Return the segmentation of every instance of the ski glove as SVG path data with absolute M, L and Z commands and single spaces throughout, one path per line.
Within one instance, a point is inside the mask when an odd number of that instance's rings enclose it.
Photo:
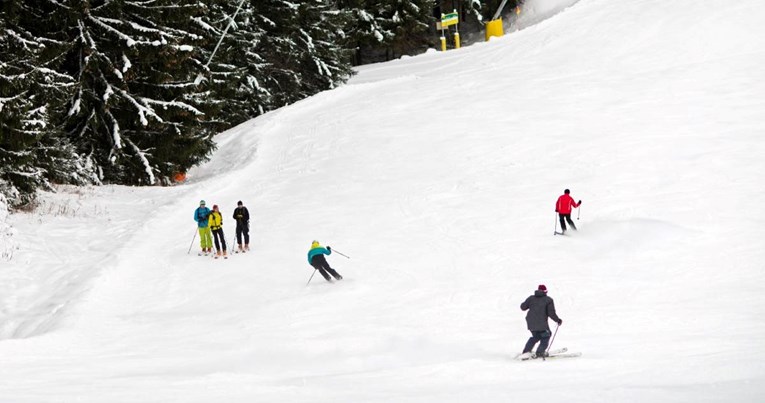
M 328 245 L 326 249 L 329 251 L 331 251 L 331 247 L 329 246 Z
M 583 201 L 579 200 L 578 204 L 581 204 L 582 202 Z
M 555 211 L 557 214 L 559 212 L 557 208 Z
M 558 323 L 559 326 L 562 325 L 563 322 L 562 319 L 559 319 L 557 323 Z

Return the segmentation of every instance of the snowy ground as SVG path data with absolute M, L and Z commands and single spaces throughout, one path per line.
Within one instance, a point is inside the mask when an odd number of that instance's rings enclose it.
M 760 402 L 765 396 L 765 298 L 763 291 L 765 252 L 765 211 L 758 205 L 765 197 L 765 2 L 753 0 L 731 2 L 582 0 L 547 20 L 489 43 L 364 67 L 349 84 L 268 114 L 222 134 L 213 161 L 191 172 L 189 184 L 172 188 L 64 188 L 56 195 L 44 195 L 38 212 L 11 216 L 13 237 L 5 237 L 0 278 L 0 402 L 483 402 L 542 400 L 549 402 Z M 219 261 L 187 253 L 195 228 L 191 215 L 199 200 L 221 205 L 229 238 L 234 234 L 230 217 L 238 199 L 251 211 L 253 253 Z M 581 358 L 526 362 L 511 360 L 529 337 L 519 305 L 540 282 L 547 285 L 564 322 L 553 345 L 583 352 Z M 578 234 L 553 237 L 554 201 L 565 187 L 583 202 Z M 333 255 L 328 260 L 346 279 L 331 285 L 312 275 L 304 256 L 314 238 L 352 257 Z

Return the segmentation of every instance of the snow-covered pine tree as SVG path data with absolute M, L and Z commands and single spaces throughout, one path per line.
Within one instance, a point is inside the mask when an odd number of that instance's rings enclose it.
M 386 0 L 339 0 L 336 4 L 346 17 L 343 22 L 345 35 L 344 42 L 347 47 L 354 50 L 352 61 L 353 65 L 359 65 L 380 60 L 386 60 L 385 56 L 394 37 L 394 32 L 390 31 L 383 27 L 386 20 L 383 16 L 386 10 Z M 384 55 L 383 58 L 377 55 Z
M 7 16 L 4 12 L 0 17 L 0 92 L 0 193 L 5 194 L 9 201 L 15 205 L 26 203 L 37 188 L 46 183 L 42 170 L 34 165 L 34 146 L 42 136 L 47 120 L 45 115 L 46 105 L 36 95 L 30 93 L 31 78 L 25 75 L 33 71 L 25 65 L 34 63 L 34 53 L 31 49 L 27 51 L 24 47 L 36 47 L 40 45 L 21 37 L 13 28 L 7 26 Z
M 0 7 L 0 96 L 0 193 L 4 193 L 11 207 L 19 207 L 34 200 L 35 192 L 38 188 L 52 189 L 50 182 L 83 184 L 97 180 L 83 163 L 60 130 L 56 114 L 50 112 L 61 108 L 70 96 L 74 83 L 72 77 L 56 72 L 61 61 L 57 52 L 59 43 L 49 38 L 33 35 L 20 24 L 20 16 L 33 15 L 34 11 L 24 1 L 4 1 Z
M 435 21 L 432 15 L 435 4 L 433 0 L 389 0 L 388 7 L 389 19 L 382 25 L 389 31 L 394 33 L 391 42 L 392 58 L 398 57 L 402 55 L 410 55 L 420 53 L 430 47 L 435 45 L 435 36 L 431 34 Z
M 205 78 L 204 85 L 211 91 L 214 98 L 221 100 L 218 120 L 229 127 L 264 113 L 274 107 L 272 91 L 279 91 L 279 83 L 266 72 L 269 64 L 261 55 L 261 42 L 266 32 L 260 27 L 267 24 L 268 18 L 256 10 L 251 0 L 213 0 L 207 2 L 208 12 L 203 16 L 194 18 L 199 34 L 207 38 L 205 46 L 200 48 L 201 52 L 200 64 L 205 65 Z
M 343 17 L 334 6 L 333 2 L 328 0 L 315 0 L 302 3 L 298 10 L 299 31 L 294 33 L 296 37 L 295 42 L 299 44 L 298 49 L 302 51 L 298 55 L 301 77 L 301 91 L 306 97 L 328 89 L 334 88 L 339 84 L 344 83 L 352 73 L 350 61 L 351 51 L 343 45 L 343 34 L 342 27 Z
M 216 106 L 194 82 L 201 68 L 193 57 L 196 45 L 204 39 L 190 31 L 193 18 L 207 11 L 202 3 L 191 0 L 68 0 L 31 2 L 32 13 L 22 16 L 23 25 L 33 36 L 48 37 L 65 47 L 59 73 L 72 77 L 75 82 L 72 97 L 67 105 L 64 129 L 81 154 L 88 155 L 100 178 L 107 182 L 133 184 L 152 184 L 166 181 L 175 172 L 182 171 L 204 160 L 213 148 L 211 137 L 216 127 L 205 124 L 206 112 L 214 111 Z
M 350 48 L 355 49 L 354 64 L 360 64 L 391 59 L 404 55 L 411 55 L 419 53 L 435 45 L 436 38 L 433 14 L 436 6 L 434 0 L 342 0 L 337 4 L 341 9 L 353 15 L 352 19 L 348 20 L 345 30 L 347 35 L 346 42 Z
M 352 72 L 350 62 L 350 51 L 342 45 L 342 14 L 336 10 L 330 0 L 310 0 L 298 3 L 281 0 L 263 0 L 255 3 L 255 11 L 258 17 L 256 22 L 266 33 L 261 37 L 259 54 L 267 64 L 266 74 L 278 84 L 278 92 L 272 90 L 273 102 L 278 106 L 285 105 L 334 87 L 346 81 Z
M 212 93 L 213 98 L 224 100 L 221 104 L 220 120 L 233 125 L 327 89 L 345 81 L 350 74 L 348 54 L 341 41 L 344 13 L 335 9 L 330 1 L 312 0 L 303 4 L 282 0 L 214 0 L 206 3 L 210 11 L 203 17 L 194 19 L 201 35 L 207 38 L 199 63 L 205 65 L 205 85 Z M 313 41 L 314 35 L 319 37 L 318 43 Z

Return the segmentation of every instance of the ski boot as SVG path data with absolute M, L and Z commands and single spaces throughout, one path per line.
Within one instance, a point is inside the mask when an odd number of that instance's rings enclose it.
M 530 352 L 524 352 L 517 357 L 517 359 L 522 360 L 526 360 L 533 359 L 534 357 L 534 355 Z

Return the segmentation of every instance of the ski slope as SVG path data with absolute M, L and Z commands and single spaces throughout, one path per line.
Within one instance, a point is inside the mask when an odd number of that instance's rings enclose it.
M 582 0 L 542 22 L 492 41 L 444 53 L 434 52 L 361 68 L 348 84 L 254 119 L 217 137 L 219 148 L 210 162 L 190 172 L 188 184 L 170 188 L 62 188 L 58 194 L 44 194 L 37 212 L 11 215 L 13 258 L 0 263 L 0 402 L 486 402 L 544 400 L 548 402 L 760 402 L 765 396 L 765 295 L 765 213 L 759 206 L 765 195 L 765 3 L 755 0 L 730 2 Z M 196 226 L 191 217 L 200 199 L 221 206 L 226 234 L 233 244 L 232 210 L 240 199 L 251 213 L 251 253 L 220 260 L 196 256 L 198 238 L 187 255 Z M 580 358 L 524 362 L 513 360 L 529 336 L 519 304 L 540 284 L 546 284 L 563 322 L 552 345 L 584 353 Z M 582 203 L 577 234 L 553 237 L 554 203 L 565 187 Z M 331 285 L 312 273 L 305 255 L 314 238 L 351 257 L 332 255 L 327 259 L 346 279 Z

